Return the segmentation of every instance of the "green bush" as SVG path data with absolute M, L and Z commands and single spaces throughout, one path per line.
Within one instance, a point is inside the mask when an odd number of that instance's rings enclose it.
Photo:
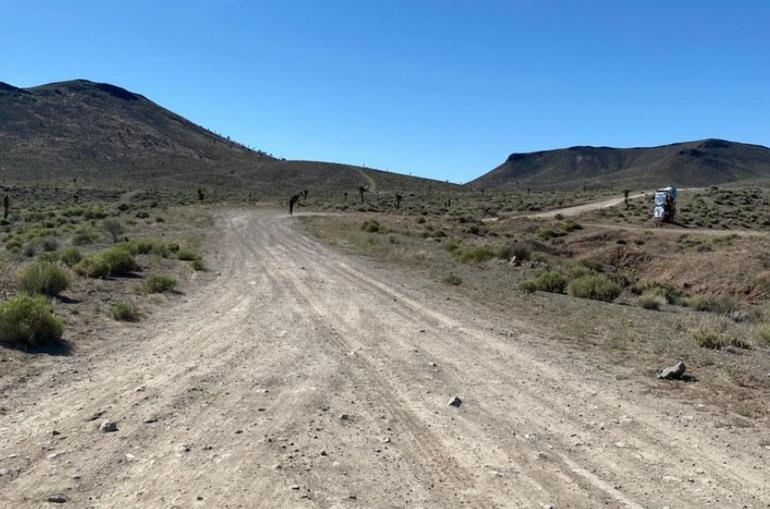
M 641 307 L 645 309 L 652 310 L 659 310 L 665 302 L 664 297 L 655 294 L 645 293 L 638 297 L 636 303 Z
M 693 337 L 698 345 L 703 348 L 718 350 L 730 346 L 749 349 L 750 345 L 734 336 L 728 334 L 722 326 L 704 326 L 693 332 Z
M 110 275 L 111 267 L 109 263 L 100 255 L 93 255 L 85 258 L 75 265 L 74 270 L 78 274 L 92 278 L 104 278 Z
M 72 240 L 72 244 L 77 246 L 82 245 L 87 245 L 92 244 L 98 241 L 100 237 L 98 233 L 89 228 L 79 228 L 75 233 Z
M 567 287 L 568 294 L 574 297 L 610 302 L 614 300 L 621 294 L 623 290 L 622 286 L 603 275 L 586 275 L 573 280 Z
M 177 259 L 184 261 L 194 261 L 200 259 L 201 256 L 189 249 L 180 249 L 177 253 Z
M 524 292 L 527 293 L 534 293 L 537 289 L 537 285 L 535 281 L 533 280 L 526 280 L 519 283 L 519 289 Z
M 168 243 L 167 246 L 169 252 L 173 253 L 177 253 L 180 249 L 180 248 L 179 244 L 175 243 Z
M 702 295 L 696 295 L 687 299 L 686 306 L 698 311 L 703 311 L 721 314 L 727 314 L 738 309 L 738 305 L 734 298 L 725 294 L 714 295 L 716 294 L 706 294 Z
M 205 265 L 201 259 L 195 259 L 197 260 L 193 260 L 191 265 L 194 271 L 205 271 L 206 269 Z
M 42 296 L 32 296 L 23 294 L 0 304 L 0 341 L 24 344 L 28 346 L 38 346 L 60 340 L 63 334 L 63 321 L 52 313 L 51 307 Z
M 80 251 L 77 247 L 72 246 L 64 249 L 61 253 L 60 259 L 63 263 L 69 267 L 71 267 L 75 265 L 82 260 L 83 257 Z
M 118 302 L 111 307 L 110 314 L 113 319 L 120 321 L 138 321 L 141 315 L 139 308 L 135 304 L 124 302 Z
M 13 237 L 6 243 L 5 248 L 9 251 L 19 251 L 21 250 L 23 245 L 23 241 L 18 237 Z
M 110 266 L 110 275 L 115 276 L 127 275 L 139 269 L 139 267 L 134 258 L 128 250 L 120 246 L 119 246 L 102 251 L 98 256 Z
M 157 275 L 149 278 L 145 281 L 145 286 L 150 293 L 164 293 L 172 291 L 175 287 L 177 283 L 176 279 L 172 277 L 163 275 Z
M 682 291 L 668 284 L 658 282 L 651 279 L 641 279 L 632 285 L 630 289 L 634 294 L 639 295 L 647 294 L 664 298 L 667 303 L 674 305 L 678 305 L 682 303 L 685 296 Z
M 467 263 L 471 262 L 480 263 L 496 257 L 496 252 L 492 247 L 485 245 L 478 245 L 474 246 L 460 246 L 450 252 L 459 261 L 463 263 Z
M 373 219 L 370 219 L 363 222 L 361 226 L 361 230 L 368 233 L 378 233 L 382 232 L 382 227 L 379 222 Z
M 38 262 L 23 269 L 19 272 L 17 282 L 20 290 L 25 293 L 32 295 L 39 294 L 53 297 L 58 295 L 68 288 L 70 280 L 68 274 L 62 269 L 54 264 L 46 262 Z
M 538 273 L 534 280 L 537 290 L 554 293 L 563 293 L 565 288 L 567 285 L 567 280 L 561 273 L 553 271 L 544 271 L 539 273 Z
M 443 281 L 447 284 L 453 286 L 457 286 L 462 285 L 463 281 L 460 277 L 453 273 L 450 273 L 445 277 Z

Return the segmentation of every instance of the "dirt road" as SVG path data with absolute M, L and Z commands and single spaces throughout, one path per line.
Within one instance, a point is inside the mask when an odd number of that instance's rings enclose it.
M 184 303 L 95 347 L 66 358 L 35 359 L 43 365 L 41 373 L 16 380 L 2 379 L 0 422 L 0 507 L 47 507 L 46 497 L 63 495 L 67 507 L 529 507 L 765 507 L 770 501 L 767 430 L 716 427 L 710 409 L 662 399 L 618 368 L 588 363 L 579 354 L 538 333 L 537 324 L 518 323 L 514 316 L 496 316 L 468 301 L 447 297 L 434 283 L 416 281 L 326 249 L 303 234 L 297 220 L 269 212 L 237 211 L 223 214 L 216 246 L 220 274 L 190 293 Z M 117 421 L 118 432 L 101 434 L 96 429 L 103 418 Z M 459 409 L 446 404 L 454 394 L 463 400 Z
M 565 217 L 572 217 L 580 215 L 587 212 L 613 207 L 624 203 L 625 197 L 624 196 L 593 202 L 575 206 L 527 214 L 521 217 L 548 219 L 555 218 L 557 215 Z M 629 200 L 637 199 L 645 196 L 649 193 L 638 193 L 629 196 Z

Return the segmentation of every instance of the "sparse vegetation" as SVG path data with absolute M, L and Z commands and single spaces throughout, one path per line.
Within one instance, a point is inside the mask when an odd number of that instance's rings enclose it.
M 645 309 L 652 310 L 658 310 L 662 307 L 666 300 L 661 296 L 649 293 L 645 293 L 638 297 L 636 303 L 641 307 Z
M 364 221 L 361 226 L 361 230 L 368 233 L 381 233 L 381 226 L 379 222 L 373 219 L 369 219 Z
M 177 282 L 175 278 L 164 275 L 156 275 L 149 278 L 145 281 L 145 286 L 149 293 L 166 293 L 172 291 L 176 286 Z
M 702 295 L 697 295 L 690 297 L 686 301 L 686 305 L 691 308 L 697 311 L 702 311 L 723 314 L 727 314 L 737 309 L 738 305 L 734 298 L 725 294 L 706 294 Z
M 607 302 L 612 302 L 621 294 L 623 290 L 622 286 L 603 275 L 586 275 L 578 278 L 569 283 L 567 290 L 569 295 L 576 297 L 602 301 Z
M 38 346 L 59 341 L 63 334 L 64 326 L 62 320 L 54 315 L 48 302 L 41 296 L 34 296 L 22 294 L 0 304 L 0 341 L 8 343 L 17 343 L 32 347 Z
M 113 243 L 118 243 L 122 234 L 126 231 L 123 225 L 119 220 L 115 219 L 105 219 L 102 223 L 102 228 L 112 237 Z
M 141 313 L 138 307 L 134 304 L 126 302 L 118 302 L 113 305 L 110 310 L 110 314 L 113 319 L 120 321 L 137 321 L 140 319 Z
M 443 281 L 447 284 L 451 286 L 457 286 L 461 285 L 463 281 L 460 277 L 453 273 L 450 273 L 445 277 Z
M 71 246 L 64 249 L 61 253 L 60 259 L 62 263 L 71 268 L 82 260 L 83 256 L 80 250 L 77 247 Z
M 46 295 L 52 297 L 58 296 L 62 292 L 68 288 L 70 281 L 68 274 L 61 268 L 52 263 L 46 262 L 37 262 L 26 267 L 19 273 L 17 282 L 20 290 L 31 295 Z
M 698 345 L 703 348 L 718 350 L 729 346 L 748 349 L 750 345 L 735 336 L 728 333 L 723 325 L 708 325 L 699 328 L 693 332 L 693 337 Z

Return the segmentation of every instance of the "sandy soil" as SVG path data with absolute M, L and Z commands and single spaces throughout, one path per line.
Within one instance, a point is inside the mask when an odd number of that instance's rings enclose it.
M 600 507 L 766 507 L 770 502 L 768 433 L 765 429 L 716 427 L 711 409 L 662 399 L 623 375 L 623 368 L 590 361 L 539 333 L 537 324 L 520 323 L 514 316 L 496 316 L 476 304 L 446 295 L 432 282 L 410 280 L 365 261 L 331 252 L 304 234 L 297 220 L 264 210 L 223 213 L 215 246 L 220 274 L 191 292 L 183 304 L 69 357 L 39 357 L 37 372 L 26 376 L 0 375 L 0 507 L 46 507 L 48 496 L 61 495 L 69 507 Z M 96 429 L 103 418 L 117 422 L 117 432 L 101 433 Z M 460 408 L 447 406 L 451 395 L 463 399 Z

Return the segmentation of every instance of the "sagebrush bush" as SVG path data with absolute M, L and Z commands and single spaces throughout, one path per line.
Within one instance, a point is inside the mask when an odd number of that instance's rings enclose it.
M 149 278 L 145 281 L 145 288 L 151 293 L 164 293 L 172 291 L 175 287 L 177 283 L 176 279 L 172 277 L 163 275 L 157 275 Z
M 110 275 L 111 268 L 108 262 L 102 257 L 98 255 L 91 255 L 81 260 L 74 268 L 75 272 L 80 275 L 92 278 L 104 278 Z
M 64 328 L 63 321 L 53 314 L 50 306 L 44 297 L 21 294 L 0 304 L 0 342 L 19 343 L 29 346 L 38 346 L 58 341 L 62 337 Z
M 726 332 L 724 326 L 715 326 L 703 326 L 693 332 L 693 337 L 698 345 L 703 348 L 714 349 L 721 349 L 729 346 L 733 346 L 741 348 L 750 348 L 750 345 L 736 337 Z
M 139 308 L 134 304 L 126 302 L 118 302 L 113 305 L 110 310 L 110 314 L 113 319 L 121 321 L 138 321 L 141 315 Z
M 189 249 L 180 249 L 177 253 L 177 259 L 183 261 L 194 261 L 200 259 L 200 255 Z
M 639 296 L 636 301 L 637 305 L 645 309 L 652 310 L 659 310 L 664 303 L 665 303 L 665 299 L 661 296 L 649 293 L 646 293 Z
M 623 292 L 623 287 L 619 284 L 602 275 L 588 275 L 580 277 L 570 282 L 567 288 L 568 294 L 574 297 L 610 302 L 616 299 Z
M 70 267 L 75 265 L 82 260 L 83 257 L 80 251 L 77 247 L 72 246 L 64 249 L 61 253 L 60 258 L 61 262 Z
M 710 312 L 721 314 L 727 314 L 738 309 L 738 305 L 734 298 L 725 294 L 706 294 L 702 295 L 697 295 L 687 298 L 686 305 L 694 310 Z
M 134 258 L 128 250 L 119 246 L 113 248 L 107 249 L 101 252 L 98 256 L 102 258 L 110 267 L 110 275 L 116 276 L 127 275 L 139 269 L 139 267 Z
M 69 287 L 70 280 L 69 275 L 61 268 L 52 263 L 46 262 L 37 262 L 28 266 L 20 271 L 17 278 L 17 284 L 22 292 L 32 295 L 45 295 L 53 297 L 58 295 Z
M 534 280 L 537 290 L 554 293 L 563 293 L 565 288 L 567 285 L 567 280 L 561 273 L 553 271 L 544 271 L 537 274 Z
M 197 259 L 192 261 L 191 267 L 192 267 L 194 271 L 205 271 L 206 269 L 205 265 L 201 259 Z
M 87 245 L 95 243 L 99 240 L 99 236 L 96 232 L 89 228 L 79 228 L 75 233 L 72 240 L 73 245 Z
M 486 245 L 466 246 L 461 245 L 449 252 L 458 260 L 463 263 L 467 263 L 471 262 L 480 263 L 496 257 L 496 251 L 491 247 Z
M 684 292 L 676 288 L 669 284 L 663 283 L 650 279 L 641 279 L 633 284 L 630 289 L 633 294 L 640 295 L 647 294 L 664 298 L 667 303 L 674 305 L 678 305 L 682 303 L 684 299 Z
M 519 289 L 524 292 L 527 293 L 534 293 L 537 289 L 537 285 L 534 280 L 526 280 L 519 283 Z
M 368 233 L 379 233 L 382 231 L 382 227 L 379 222 L 373 219 L 370 219 L 363 222 L 361 226 L 361 230 Z
M 450 273 L 445 277 L 443 281 L 447 284 L 453 286 L 458 286 L 462 284 L 463 282 L 462 278 L 453 273 Z

